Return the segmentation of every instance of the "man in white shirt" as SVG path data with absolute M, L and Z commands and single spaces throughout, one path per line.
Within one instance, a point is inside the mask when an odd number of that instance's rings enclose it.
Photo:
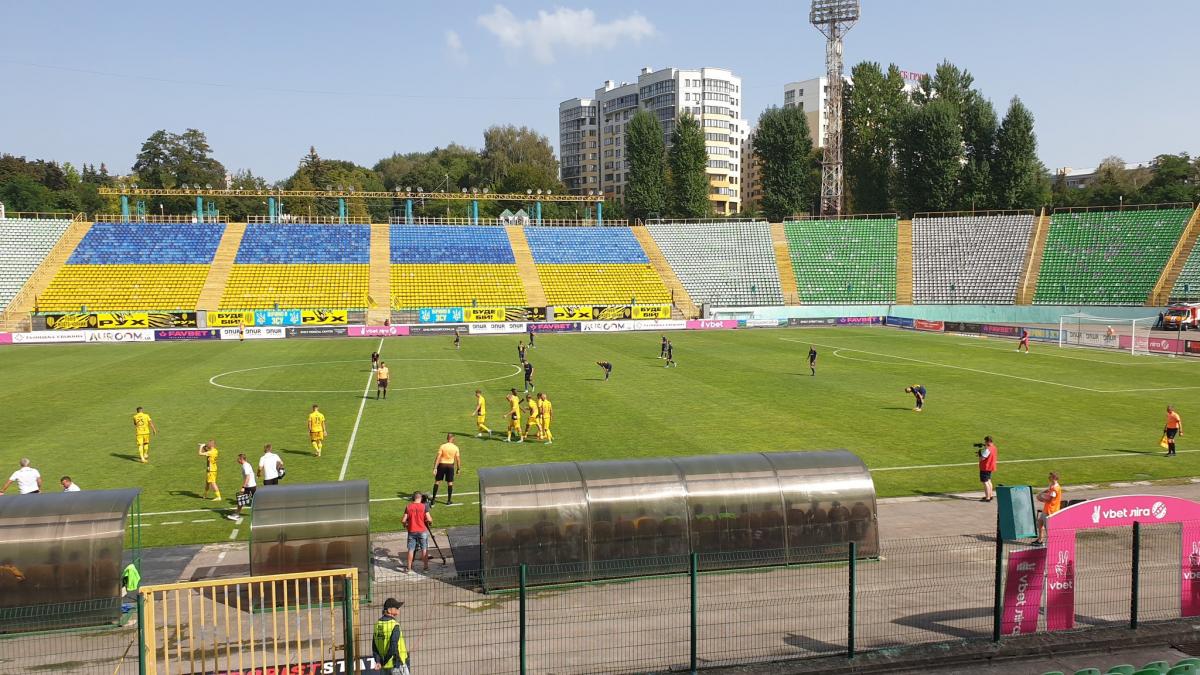
M 64 476 L 59 480 L 64 492 L 78 492 L 82 489 L 74 482 L 70 476 Z
M 240 490 L 236 497 L 236 509 L 233 513 L 228 515 L 227 518 L 239 524 L 242 520 L 242 512 L 244 507 L 251 504 L 257 487 L 254 468 L 250 463 L 245 454 L 239 454 L 237 460 L 243 476 L 243 482 Z
M 284 467 L 282 460 L 278 454 L 274 453 L 271 444 L 266 444 L 263 449 L 263 454 L 258 463 L 258 475 L 263 478 L 264 486 L 277 485 L 283 473 Z
M 30 461 L 27 457 L 20 460 L 20 468 L 14 472 L 0 489 L 0 495 L 4 494 L 12 483 L 16 483 L 20 494 L 33 494 L 41 492 L 42 480 L 40 472 L 30 466 Z

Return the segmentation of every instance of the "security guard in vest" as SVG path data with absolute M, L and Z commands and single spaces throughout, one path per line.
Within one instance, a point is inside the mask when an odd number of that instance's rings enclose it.
M 394 598 L 387 598 L 384 603 L 382 616 L 376 622 L 373 633 L 373 655 L 381 673 L 392 675 L 409 675 L 408 660 L 408 653 L 400 627 L 396 619 L 402 603 Z

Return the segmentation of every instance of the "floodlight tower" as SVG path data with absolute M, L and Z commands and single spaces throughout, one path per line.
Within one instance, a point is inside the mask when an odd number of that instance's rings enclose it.
M 826 129 L 824 141 L 820 198 L 822 215 L 837 215 L 841 213 L 843 202 L 843 154 L 842 150 L 843 126 L 842 106 L 843 36 L 860 18 L 860 0 L 812 0 L 810 21 L 827 39 L 826 55 L 827 77 L 827 87 L 825 113 L 826 119 Z

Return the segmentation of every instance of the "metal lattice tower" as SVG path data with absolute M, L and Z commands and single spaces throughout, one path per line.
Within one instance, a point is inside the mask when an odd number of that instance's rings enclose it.
M 825 112 L 826 126 L 824 141 L 820 198 L 822 215 L 837 215 L 841 213 L 843 202 L 843 150 L 842 146 L 843 130 L 842 100 L 843 70 L 843 35 L 850 30 L 860 17 L 860 0 L 812 0 L 810 21 L 827 39 L 826 54 L 827 88 Z

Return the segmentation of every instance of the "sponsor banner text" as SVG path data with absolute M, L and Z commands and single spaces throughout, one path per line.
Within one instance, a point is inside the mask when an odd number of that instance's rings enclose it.
M 154 330 L 148 329 L 134 329 L 130 330 L 113 330 L 93 331 L 88 333 L 86 337 L 86 342 L 150 342 L 154 341 Z
M 220 329 L 213 329 L 160 329 L 154 331 L 154 341 L 160 341 L 193 340 L 199 340 L 220 339 Z
M 257 339 L 280 339 L 286 337 L 286 327 L 256 327 L 251 326 L 243 328 L 220 328 L 220 338 L 223 340 L 239 340 L 243 338 L 248 340 Z
M 348 335 L 351 337 L 374 337 L 405 336 L 410 335 L 408 325 L 400 325 L 398 326 L 348 326 Z
M 527 324 L 523 322 L 493 322 L 489 323 L 473 323 L 468 325 L 468 330 L 469 334 L 516 334 L 526 332 L 526 328 Z
M 15 333 L 11 335 L 13 344 L 33 344 L 58 343 L 85 342 L 88 331 L 81 330 L 60 330 L 58 331 L 45 331 L 22 333 Z
M 289 309 L 287 310 L 256 310 L 254 313 L 254 324 L 260 326 L 295 326 L 301 324 L 301 311 L 297 309 Z
M 487 322 L 498 323 L 506 321 L 506 312 L 504 307 L 467 307 L 463 309 L 464 314 L 462 319 L 468 322 Z
M 690 330 L 725 329 L 736 329 L 738 326 L 738 320 L 702 319 L 697 320 L 686 320 L 686 328 Z
M 1046 550 L 1041 547 L 1014 551 L 1009 553 L 1003 596 L 1001 627 L 1002 634 L 1007 636 L 1026 635 L 1036 632 L 1041 604 L 1046 558 Z
M 255 325 L 255 312 L 251 311 L 208 311 L 206 320 L 209 327 L 236 327 L 240 325 L 249 326 Z
M 345 310 L 301 310 L 301 325 L 346 325 L 348 322 L 348 312 Z

